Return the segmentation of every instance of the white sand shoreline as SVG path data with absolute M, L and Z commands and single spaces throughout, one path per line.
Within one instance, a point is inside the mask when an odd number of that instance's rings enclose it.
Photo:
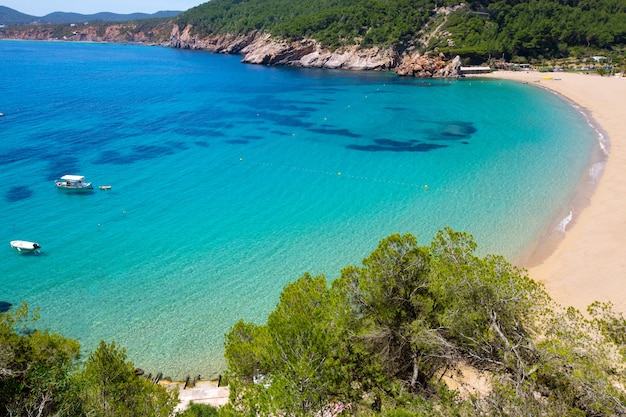
M 565 306 L 572 306 L 584 312 L 593 301 L 612 302 L 618 312 L 626 313 L 626 241 L 626 78 L 610 77 L 601 77 L 597 75 L 572 73 L 552 73 L 499 71 L 480 77 L 504 79 L 525 82 L 554 91 L 579 106 L 598 124 L 594 126 L 609 141 L 607 162 L 597 185 L 584 204 L 579 205 L 561 241 L 553 247 L 538 250 L 549 250 L 547 254 L 532 254 L 531 258 L 541 260 L 536 266 L 532 261 L 528 263 L 530 277 L 545 284 L 547 291 L 556 301 Z

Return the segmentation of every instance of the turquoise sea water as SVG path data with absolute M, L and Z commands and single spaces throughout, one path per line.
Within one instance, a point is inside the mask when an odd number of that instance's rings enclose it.
M 240 318 L 261 323 L 274 307 L 283 285 L 307 272 L 335 278 L 343 266 L 357 264 L 374 249 L 381 238 L 393 233 L 412 233 L 425 245 L 439 229 L 448 226 L 474 234 L 482 253 L 500 253 L 517 262 L 566 213 L 577 186 L 585 179 L 598 147 L 597 135 L 577 109 L 555 95 L 529 85 L 473 79 L 452 81 L 400 79 L 392 74 L 267 67 L 240 64 L 238 57 L 160 48 L 125 45 L 2 41 L 0 47 L 3 60 L 0 89 L 0 167 L 0 272 L 0 301 L 41 307 L 39 326 L 79 340 L 87 353 L 102 339 L 122 344 L 136 366 L 176 378 L 222 371 L 223 335 Z M 93 193 L 81 196 L 56 191 L 53 180 L 65 174 L 83 174 L 97 186 Z M 44 248 L 39 256 L 19 256 L 7 243 L 15 239 L 38 241 Z M 97 185 L 112 185 L 110 191 L 98 191 Z

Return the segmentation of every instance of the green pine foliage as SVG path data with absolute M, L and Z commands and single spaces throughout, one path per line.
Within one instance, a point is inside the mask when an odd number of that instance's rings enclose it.
M 348 414 L 372 416 L 483 416 L 574 415 L 614 416 L 626 414 L 626 362 L 623 332 L 626 320 L 608 305 L 594 304 L 589 318 L 574 310 L 557 307 L 541 286 L 500 256 L 476 256 L 476 244 L 470 235 L 446 229 L 437 234 L 430 246 L 418 246 L 415 237 L 395 235 L 385 238 L 361 266 L 350 266 L 342 270 L 341 277 L 329 284 L 323 276 L 306 275 L 286 286 L 275 309 L 263 326 L 239 321 L 226 336 L 226 352 L 231 384 L 231 403 L 219 411 L 225 415 L 279 415 L 302 416 L 331 414 L 344 410 Z M 490 388 L 480 396 L 462 397 L 442 382 L 444 375 L 469 369 L 489 376 Z
M 175 399 L 161 387 L 144 378 L 137 377 L 133 363 L 126 361 L 125 349 L 117 346 L 114 342 L 108 344 L 101 340 L 99 347 L 89 355 L 82 371 L 75 378 L 76 386 L 80 392 L 80 408 L 83 415 L 100 417 L 133 416 L 139 417 L 143 416 L 166 417 L 170 416 L 175 405 Z
M 366 46 L 375 45 L 389 45 L 401 42 L 407 42 L 416 37 L 419 30 L 433 13 L 435 2 L 427 0 L 313 0 L 304 2 L 289 0 L 213 0 L 189 10 L 178 17 L 177 21 L 180 26 L 192 25 L 197 33 L 202 36 L 217 33 L 249 33 L 255 31 L 267 32 L 277 37 L 293 40 L 307 38 L 317 40 L 328 46 L 336 46 L 357 44 Z
M 79 358 L 79 345 L 76 341 L 43 331 L 32 329 L 33 324 L 38 320 L 37 310 L 30 312 L 27 304 L 23 303 L 20 307 L 8 313 L 0 313 L 0 416 L 52 415 L 58 411 L 66 411 L 67 400 L 73 397 L 71 378 L 71 372 L 77 366 Z
M 452 46 L 441 38 L 430 47 L 440 46 L 442 50 L 451 54 L 461 53 L 465 56 L 485 56 L 489 54 L 499 58 L 503 53 L 506 57 L 549 58 L 563 58 L 596 51 L 623 51 L 626 41 L 626 0 L 573 0 L 569 1 L 545 0 L 517 1 L 513 0 L 481 1 L 481 8 L 470 10 L 462 10 L 451 15 L 445 27 L 453 40 Z
M 192 404 L 182 416 L 283 416 L 348 415 L 401 417 L 408 416 L 626 416 L 626 319 L 609 304 L 593 303 L 585 316 L 575 309 L 558 307 L 537 282 L 499 256 L 478 256 L 473 236 L 447 228 L 439 232 L 428 246 L 419 246 L 414 235 L 390 235 L 361 264 L 345 267 L 338 278 L 329 283 L 324 276 L 305 275 L 285 286 L 278 303 L 264 325 L 237 321 L 225 337 L 225 346 L 231 402 L 221 408 Z M 0 315 L 0 416 L 172 416 L 177 395 L 137 375 L 122 346 L 103 342 L 80 363 L 79 342 L 36 329 L 37 311 L 30 312 L 27 304 Z M 448 376 L 473 374 L 482 375 L 488 384 L 481 392 L 463 395 L 445 382 Z
M 27 303 L 23 303 L 21 307 L 0 315 L 0 416 L 61 416 L 76 417 L 85 416 L 98 417 L 137 416 L 170 417 L 177 402 L 177 395 L 168 393 L 164 388 L 136 375 L 134 365 L 126 360 L 125 350 L 115 345 L 101 342 L 100 347 L 90 354 L 84 365 L 80 363 L 79 342 L 59 335 L 33 329 L 38 318 L 37 311 L 29 312 Z
M 191 402 L 189 406 L 186 410 L 179 414 L 180 417 L 217 417 L 219 414 L 218 409 L 210 405 L 200 404 Z
M 203 36 L 220 33 L 246 34 L 257 31 L 269 33 L 276 37 L 290 40 L 303 39 L 314 39 L 329 47 L 348 45 L 373 46 L 391 46 L 401 51 L 409 47 L 415 46 L 470 58 L 477 57 L 485 59 L 490 55 L 498 57 L 556 58 L 602 50 L 623 51 L 626 44 L 626 0 L 532 0 L 528 1 L 510 0 L 453 1 L 405 0 L 311 0 L 306 2 L 290 0 L 212 0 L 189 10 L 176 18 L 180 26 L 192 25 L 196 34 Z M 456 10 L 448 15 L 442 25 L 441 16 L 435 12 L 443 6 L 448 6 Z

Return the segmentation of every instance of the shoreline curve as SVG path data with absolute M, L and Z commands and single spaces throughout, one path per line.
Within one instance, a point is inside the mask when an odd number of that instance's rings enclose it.
M 623 102 L 626 95 L 626 77 L 602 77 L 598 75 L 578 73 L 541 73 L 534 71 L 497 71 L 489 74 L 481 74 L 481 78 L 501 79 L 528 83 L 557 93 L 580 107 L 596 123 L 594 127 L 603 139 L 610 141 L 610 151 L 605 149 L 608 155 L 603 171 L 592 190 L 585 192 L 584 203 L 573 203 L 578 207 L 561 238 L 552 245 L 539 246 L 537 252 L 532 254 L 523 267 L 527 268 L 530 277 L 545 285 L 546 290 L 555 301 L 564 306 L 572 306 L 583 312 L 595 301 L 612 303 L 616 312 L 626 313 L 626 257 L 622 250 L 626 243 L 626 174 L 622 167 L 626 166 L 626 107 Z

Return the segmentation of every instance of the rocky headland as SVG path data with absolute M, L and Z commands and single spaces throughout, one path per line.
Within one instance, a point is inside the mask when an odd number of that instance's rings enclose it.
M 166 24 L 154 25 L 146 28 L 134 23 L 112 23 L 108 24 L 88 24 L 54 25 L 42 25 L 14 26 L 0 29 L 0 39 L 26 40 L 33 41 L 55 41 L 88 42 L 135 43 L 168 46 L 172 24 Z
M 193 36 L 191 27 L 181 29 L 175 26 L 170 37 L 169 46 L 177 48 L 207 50 L 217 53 L 236 54 L 242 55 L 242 62 L 265 65 L 285 65 L 302 67 L 356 70 L 384 70 L 395 71 L 398 75 L 425 78 L 459 77 L 460 73 L 460 57 L 447 61 L 443 54 L 423 55 L 416 51 L 407 51 L 400 53 L 391 48 L 374 47 L 370 48 L 361 48 L 357 46 L 345 47 L 332 50 L 321 46 L 319 42 L 305 39 L 296 41 L 275 40 L 269 34 L 257 33 L 243 35 L 219 34 L 207 37 Z
M 304 67 L 355 70 L 386 70 L 395 72 L 399 75 L 423 78 L 441 78 L 458 77 L 460 73 L 460 58 L 456 57 L 452 60 L 448 60 L 441 54 L 421 54 L 417 49 L 400 52 L 394 49 L 378 47 L 364 48 L 353 46 L 334 49 L 325 48 L 319 42 L 312 40 L 287 41 L 273 38 L 267 33 L 235 34 L 218 34 L 200 37 L 194 34 L 191 26 L 180 28 L 169 21 L 161 24 L 144 28 L 137 23 L 120 23 L 101 25 L 78 24 L 67 26 L 60 30 L 58 26 L 37 26 L 17 27 L 0 29 L 0 39 L 10 39 L 52 41 L 137 43 L 148 45 L 168 46 L 175 48 L 210 51 L 216 53 L 237 54 L 242 56 L 242 62 L 263 65 L 280 65 Z

